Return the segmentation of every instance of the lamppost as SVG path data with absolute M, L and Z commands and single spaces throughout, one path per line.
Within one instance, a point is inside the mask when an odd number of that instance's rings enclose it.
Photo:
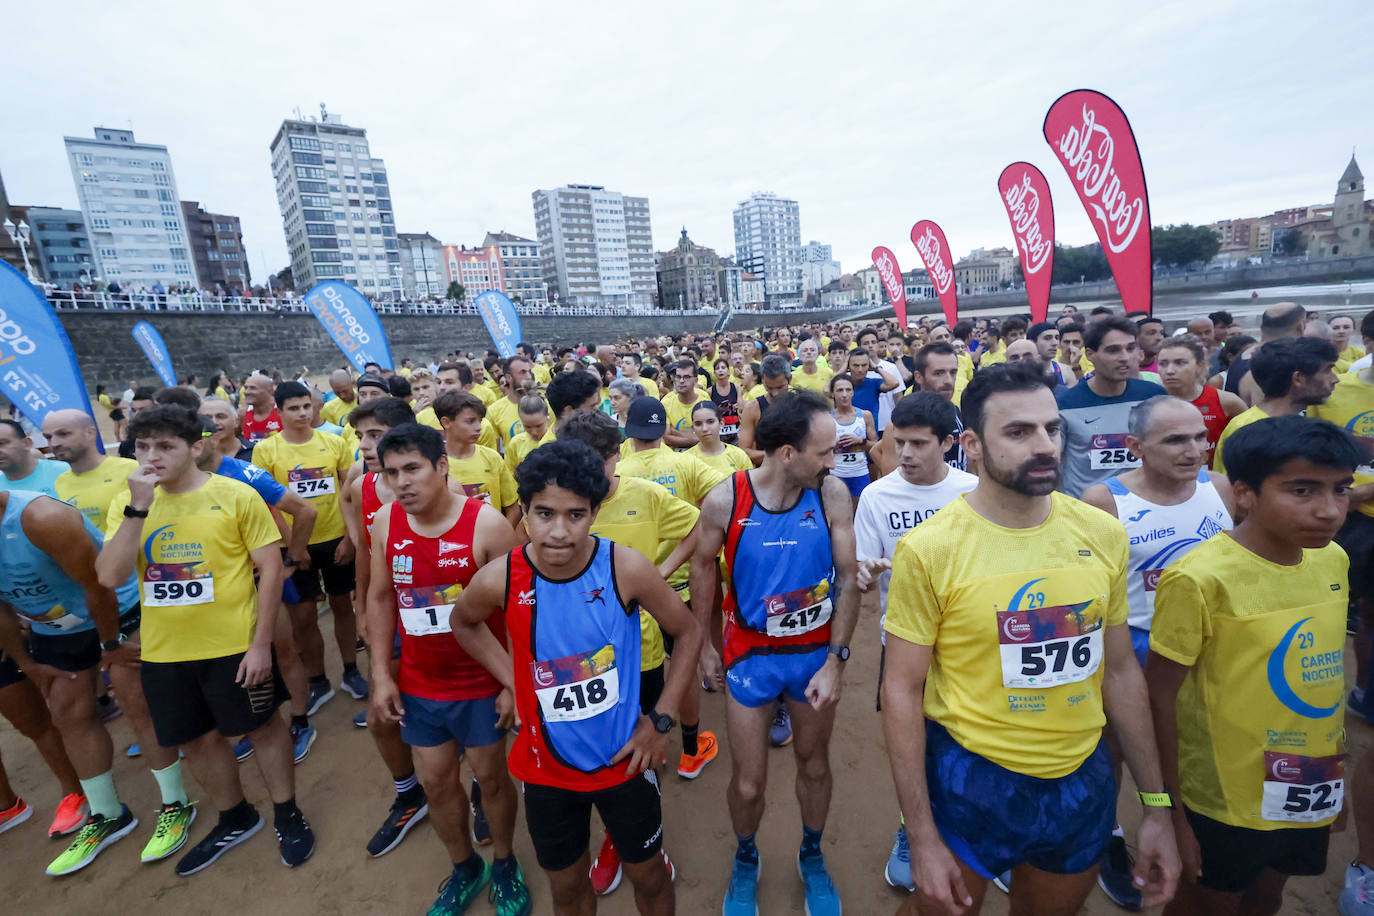
M 30 239 L 30 228 L 26 221 L 21 220 L 17 227 L 11 219 L 6 218 L 2 225 L 13 242 L 19 246 L 24 263 L 27 277 L 30 283 L 36 284 L 38 282 L 33 272 L 27 251 L 27 247 Z

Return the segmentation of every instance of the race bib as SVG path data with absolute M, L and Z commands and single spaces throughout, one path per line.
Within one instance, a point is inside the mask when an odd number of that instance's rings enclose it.
M 450 586 L 440 586 L 397 589 L 397 600 L 399 616 L 406 634 L 415 637 L 451 633 L 450 616 L 455 602 L 463 587 L 455 584 Z
M 22 616 L 31 623 L 45 626 L 56 630 L 63 631 L 75 628 L 84 623 L 86 618 L 65 611 L 60 605 L 53 608 L 45 615 L 35 616 L 16 610 Z
M 847 452 L 836 452 L 836 463 L 847 466 L 857 466 L 863 459 L 866 464 L 866 457 L 862 451 L 851 451 Z
M 1090 446 L 1090 466 L 1092 470 L 1124 470 L 1141 466 L 1140 459 L 1126 447 L 1126 434 L 1098 434 L 1091 437 Z
M 720 435 L 725 436 L 738 434 L 740 426 L 739 417 L 734 415 L 729 415 L 721 417 L 721 424 Z
M 1263 820 L 1296 823 L 1308 823 L 1328 820 L 1341 812 L 1344 791 L 1343 756 L 1310 757 L 1266 751 L 1261 813 Z
M 817 585 L 764 599 L 767 612 L 766 631 L 769 636 L 777 638 L 797 636 L 818 629 L 829 622 L 832 612 L 829 581 L 824 580 Z
M 1009 688 L 1042 688 L 1082 681 L 1098 671 L 1103 655 L 1102 623 L 1099 616 L 1085 614 L 1091 601 L 1080 604 L 1026 609 L 1015 611 L 998 611 L 997 618 L 1003 685 Z
M 211 573 L 195 573 L 194 568 L 198 563 L 184 564 L 151 564 L 145 568 L 142 593 L 142 604 L 146 607 L 174 607 L 209 604 L 214 602 L 214 581 Z
M 288 471 L 288 485 L 292 492 L 304 498 L 313 498 L 335 493 L 336 480 L 332 473 L 323 468 L 293 468 Z
M 573 722 L 595 717 L 614 708 L 619 702 L 619 679 L 616 667 L 614 647 L 609 644 L 594 652 L 574 655 L 546 661 L 531 662 L 531 673 L 542 715 L 546 722 Z

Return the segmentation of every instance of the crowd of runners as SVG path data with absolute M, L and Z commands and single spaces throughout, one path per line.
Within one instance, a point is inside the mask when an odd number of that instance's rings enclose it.
M 728 814 L 737 850 L 717 889 L 725 916 L 770 912 L 757 890 L 762 863 L 797 871 L 810 916 L 842 912 L 821 845 L 832 794 L 830 739 L 853 640 L 882 640 L 877 709 L 891 766 L 896 817 L 890 854 L 872 872 L 905 891 L 900 913 L 976 913 L 992 883 L 1020 914 L 1078 913 L 1095 885 L 1124 910 L 1166 903 L 1166 914 L 1277 914 L 1288 877 L 1323 874 L 1332 823 L 1348 816 L 1360 841 L 1337 904 L 1345 915 L 1374 913 L 1374 755 L 1346 760 L 1346 723 L 1374 724 L 1374 459 L 1374 315 L 1322 317 L 1286 302 L 1266 310 L 1253 337 L 1221 311 L 1170 330 L 1159 318 L 1066 307 L 1057 319 L 821 325 L 559 347 L 520 345 L 515 355 L 414 354 L 394 370 L 333 371 L 323 392 L 304 378 L 218 378 L 209 390 L 135 387 L 108 407 L 124 441 L 103 448 L 97 423 L 78 409 L 49 413 L 39 429 L 0 420 L 0 714 L 39 751 L 62 795 L 47 833 L 71 839 L 46 872 L 69 876 L 130 834 L 144 840 L 140 859 L 192 876 L 261 830 L 267 816 L 244 797 L 239 765 L 251 758 L 266 785 L 282 865 L 301 867 L 316 849 L 308 814 L 330 798 L 297 795 L 295 769 L 320 741 L 311 717 L 340 690 L 360 702 L 352 723 L 370 733 L 379 761 L 356 767 L 357 779 L 392 778 L 395 798 L 357 845 L 382 857 L 427 819 L 452 862 L 430 914 L 476 912 L 585 914 L 627 880 L 640 913 L 675 912 L 674 823 L 663 821 L 660 794 L 686 792 L 729 742 Z M 795 851 L 759 847 L 771 747 L 791 747 L 802 833 Z M 150 825 L 121 801 L 108 719 L 123 713 L 162 798 Z M 0 834 L 34 815 L 0 767 Z M 724 693 L 725 721 L 703 721 L 701 693 Z M 882 624 L 856 631 L 865 594 L 882 607 Z M 517 863 L 513 842 L 523 828 L 538 861 Z M 1355 678 L 1347 696 L 1346 636 L 1354 634 Z M 327 671 L 325 620 L 343 667 Z

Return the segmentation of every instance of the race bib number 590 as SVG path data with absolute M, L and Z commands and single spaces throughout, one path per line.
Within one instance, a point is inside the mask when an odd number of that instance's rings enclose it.
M 607 645 L 593 652 L 531 663 L 531 674 L 543 718 L 547 722 L 571 722 L 591 718 L 611 710 L 619 703 L 619 678 L 613 646 Z
M 174 607 L 209 604 L 214 602 L 214 581 L 212 575 L 194 575 L 188 565 L 172 564 L 151 564 L 145 570 L 141 599 L 144 607 Z
M 1030 608 L 1016 611 L 997 612 L 999 646 L 1003 685 L 1009 688 L 1042 688 L 1081 681 L 1093 675 L 1100 666 L 1103 655 L 1103 636 L 1100 616 L 1086 613 L 1092 601 L 1080 604 Z M 1027 596 L 1032 602 L 1035 596 Z

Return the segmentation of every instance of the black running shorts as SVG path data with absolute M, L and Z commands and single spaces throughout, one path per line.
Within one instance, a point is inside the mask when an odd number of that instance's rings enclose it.
M 98 667 L 102 659 L 101 640 L 96 629 L 92 628 L 81 632 L 49 635 L 31 631 L 28 641 L 28 651 L 35 661 L 68 672 L 82 672 Z M 137 633 L 141 624 L 141 607 L 137 604 L 122 613 L 119 619 L 119 633 L 127 637 Z
M 649 771 L 609 789 L 587 793 L 524 782 L 526 822 L 540 866 L 550 872 L 560 871 L 576 864 L 589 848 L 591 809 L 595 806 L 623 862 L 634 864 L 648 861 L 662 849 L 662 822 L 659 787 L 654 770 Z
M 333 557 L 342 537 L 309 546 L 308 551 L 311 563 L 311 569 L 297 569 L 291 573 L 290 580 L 296 588 L 300 602 L 312 602 L 325 595 L 332 596 L 349 594 L 355 588 L 355 564 L 351 561 L 344 564 L 335 564 Z M 323 578 L 323 590 L 320 586 Z
M 159 744 L 164 747 L 177 747 L 191 742 L 216 729 L 227 738 L 254 732 L 267 723 L 290 696 L 278 670 L 274 648 L 272 655 L 272 673 L 266 681 L 246 688 L 235 681 L 244 653 L 219 658 L 163 663 L 142 662 L 141 671 L 142 685 Z
M 1326 868 L 1330 826 L 1260 830 L 1229 825 L 1185 809 L 1186 818 L 1198 841 L 1201 853 L 1202 874 L 1198 881 L 1202 887 L 1225 893 L 1240 893 L 1249 889 L 1267 868 L 1289 876 L 1313 876 L 1323 874 Z

